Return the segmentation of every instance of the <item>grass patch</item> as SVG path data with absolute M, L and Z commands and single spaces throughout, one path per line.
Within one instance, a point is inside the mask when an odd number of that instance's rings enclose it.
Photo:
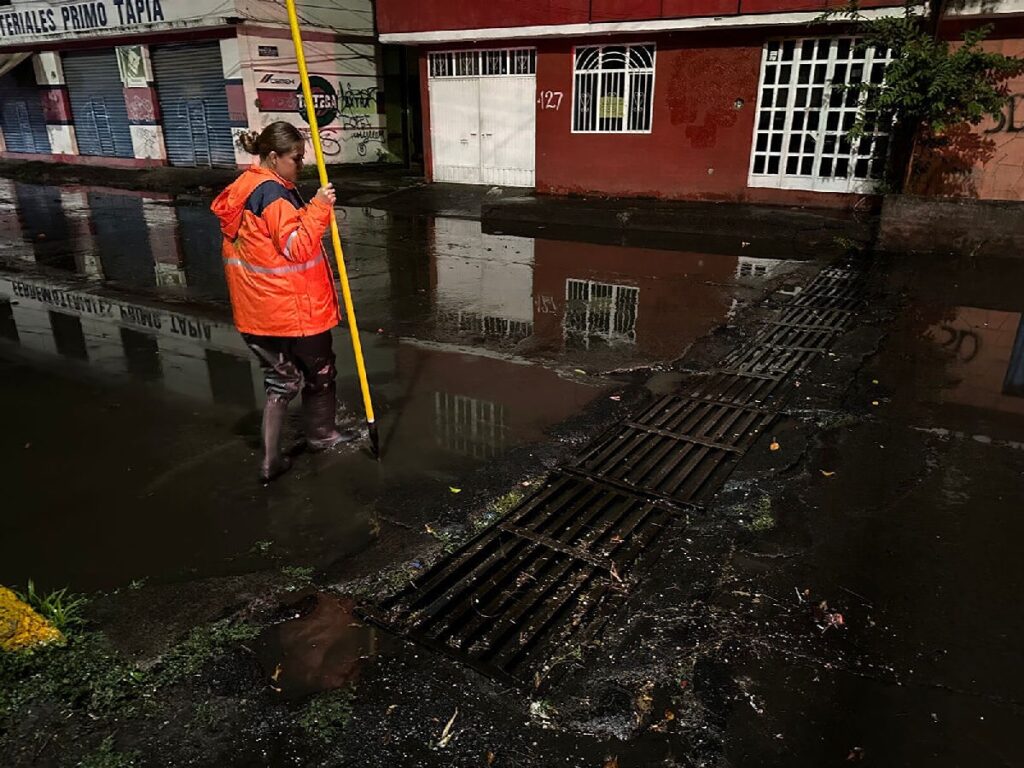
M 766 495 L 762 495 L 755 504 L 752 511 L 753 517 L 748 527 L 755 532 L 764 532 L 772 530 L 776 525 L 776 520 L 773 513 L 771 498 Z
M 298 724 L 311 740 L 326 748 L 332 746 L 342 735 L 351 719 L 355 695 L 354 688 L 343 688 L 319 694 L 309 701 L 298 718 Z
M 314 571 L 312 567 L 298 566 L 285 566 L 281 568 L 281 573 L 287 578 L 287 589 L 294 591 L 313 585 L 313 577 Z
M 506 493 L 493 500 L 485 511 L 471 519 L 471 523 L 474 533 L 479 533 L 512 511 L 522 500 L 527 495 L 523 487 L 517 486 Z
M 102 634 L 95 632 L 82 632 L 69 635 L 66 645 L 44 647 L 31 652 L 17 653 L 0 653 L 0 722 L 21 717 L 28 708 L 46 702 L 58 705 L 70 714 L 81 712 L 93 719 L 121 719 L 145 712 L 158 703 L 160 690 L 179 683 L 200 673 L 206 664 L 233 646 L 254 638 L 259 630 L 254 626 L 225 620 L 195 629 L 182 641 L 171 648 L 151 667 L 144 669 L 126 660 L 117 653 Z
M 15 592 L 16 596 L 23 602 L 29 605 L 50 622 L 63 633 L 82 625 L 85 621 L 81 613 L 89 601 L 85 596 L 72 593 L 66 588 L 45 593 L 38 592 L 32 579 L 28 579 L 26 592 Z
M 120 752 L 115 749 L 113 736 L 108 736 L 101 743 L 99 748 L 82 760 L 79 764 L 80 768 L 131 768 L 136 765 L 137 752 L 127 753 Z

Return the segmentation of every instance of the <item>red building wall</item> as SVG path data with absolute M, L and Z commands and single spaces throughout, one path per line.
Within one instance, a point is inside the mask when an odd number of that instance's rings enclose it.
M 486 2 L 455 2 L 451 0 L 376 0 L 378 30 L 382 34 L 450 30 L 576 24 L 627 21 L 799 11 L 819 11 L 830 7 L 847 5 L 846 0 L 490 0 Z M 901 5 L 900 0 L 860 0 L 860 8 Z
M 762 46 L 768 34 L 781 34 L 774 29 L 606 38 L 583 38 L 543 41 L 538 45 L 537 92 L 563 93 L 560 109 L 538 109 L 537 122 L 536 188 L 541 193 L 761 202 L 844 207 L 856 203 L 856 196 L 746 187 L 755 115 Z M 648 134 L 572 133 L 573 46 L 624 41 L 656 43 L 655 86 L 652 131 Z

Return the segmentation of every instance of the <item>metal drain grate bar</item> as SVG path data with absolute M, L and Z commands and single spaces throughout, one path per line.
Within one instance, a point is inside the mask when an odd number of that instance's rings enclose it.
M 820 328 L 846 329 L 851 320 L 851 313 L 845 310 L 827 309 L 818 309 L 811 307 L 785 307 L 781 313 L 779 322 L 785 324 L 809 326 Z
M 790 307 L 812 307 L 818 309 L 831 309 L 852 312 L 861 304 L 861 296 L 830 296 L 803 292 L 790 303 Z
M 820 350 L 794 349 L 788 349 L 770 346 L 743 347 L 722 360 L 723 367 L 756 372 L 787 375 L 802 369 L 814 361 L 820 354 Z
M 759 435 L 765 423 L 773 417 L 749 409 L 671 396 L 665 398 L 631 423 L 617 425 L 593 442 L 577 459 L 576 466 L 593 475 L 618 481 L 642 493 L 655 493 L 678 502 L 693 502 L 704 497 L 708 483 L 724 465 L 745 451 Z

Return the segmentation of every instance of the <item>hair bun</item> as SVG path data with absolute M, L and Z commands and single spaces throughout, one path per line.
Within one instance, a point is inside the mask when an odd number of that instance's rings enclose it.
M 245 151 L 250 154 L 255 155 L 259 155 L 258 146 L 259 132 L 255 130 L 249 130 L 239 134 L 237 141 L 238 145 Z

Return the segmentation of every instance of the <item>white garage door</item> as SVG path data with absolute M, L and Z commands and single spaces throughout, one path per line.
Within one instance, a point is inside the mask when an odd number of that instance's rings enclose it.
M 531 187 L 535 185 L 536 77 L 536 52 L 532 49 L 498 50 L 430 53 L 429 97 L 434 181 L 445 182 Z

